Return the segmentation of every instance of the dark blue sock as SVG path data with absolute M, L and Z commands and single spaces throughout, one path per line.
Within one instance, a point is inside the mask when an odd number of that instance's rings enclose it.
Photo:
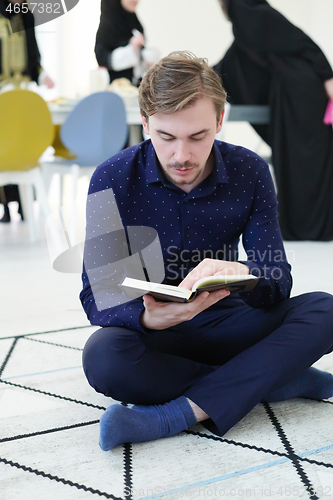
M 311 367 L 298 377 L 280 388 L 267 394 L 263 401 L 266 402 L 276 402 L 299 397 L 319 400 L 326 399 L 333 397 L 333 375 L 327 372 L 321 371 L 313 367 Z
M 142 406 L 136 405 L 131 408 L 120 405 L 113 405 L 108 408 L 102 416 L 100 422 L 100 447 L 105 451 L 109 450 L 118 445 L 130 442 L 142 442 L 149 441 L 165 437 L 170 437 L 188 428 L 196 423 L 196 418 L 190 405 L 186 397 L 182 396 L 170 402 L 162 405 Z

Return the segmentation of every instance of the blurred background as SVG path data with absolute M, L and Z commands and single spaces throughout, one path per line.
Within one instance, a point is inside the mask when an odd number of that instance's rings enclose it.
M 152 46 L 159 48 L 162 57 L 174 50 L 190 50 L 200 57 L 206 57 L 211 65 L 216 64 L 222 57 L 233 40 L 231 25 L 223 15 L 218 0 L 140 0 L 137 9 L 137 14 L 145 29 L 146 38 Z M 65 15 L 55 20 L 36 28 L 36 34 L 42 58 L 43 67 L 56 83 L 55 88 L 48 95 L 74 97 L 83 95 L 89 91 L 89 71 L 97 67 L 94 51 L 95 39 L 100 17 L 100 2 L 96 0 L 80 0 L 77 6 Z M 270 0 L 270 5 L 278 10 L 294 24 L 306 32 L 321 48 L 333 66 L 333 47 L 332 32 L 333 4 L 331 0 Z
M 150 45 L 159 49 L 161 58 L 174 50 L 189 50 L 199 57 L 206 57 L 211 65 L 217 64 L 233 41 L 232 26 L 224 16 L 217 0 L 140 0 L 136 12 L 145 29 L 145 36 Z M 80 0 L 77 6 L 65 15 L 55 20 L 36 28 L 36 35 L 42 58 L 42 66 L 55 82 L 54 89 L 39 89 L 47 101 L 58 97 L 77 98 L 86 95 L 89 91 L 89 77 L 90 71 L 98 68 L 94 51 L 95 39 L 100 17 L 100 2 L 96 0 Z M 310 36 L 321 48 L 333 67 L 333 45 L 332 32 L 333 4 L 331 0 L 269 0 L 270 5 Z M 229 123 L 226 139 L 231 142 L 240 143 L 249 148 L 257 146 L 257 136 L 248 123 Z

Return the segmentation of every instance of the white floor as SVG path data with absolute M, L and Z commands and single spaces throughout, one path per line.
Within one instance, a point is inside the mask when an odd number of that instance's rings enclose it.
M 0 500 L 68 500 L 95 498 L 146 499 L 166 497 L 177 498 L 324 498 L 333 499 L 333 436 L 332 432 L 333 400 L 323 403 L 306 400 L 298 400 L 266 406 L 259 405 L 223 438 L 217 438 L 200 425 L 174 438 L 136 445 L 126 445 L 106 454 L 98 448 L 98 421 L 109 400 L 97 394 L 88 386 L 81 369 L 81 350 L 87 338 L 95 330 L 88 323 L 78 298 L 81 286 L 80 274 L 62 274 L 53 270 L 45 239 L 38 243 L 30 244 L 26 223 L 22 223 L 12 207 L 13 221 L 9 224 L 0 224 L 0 490 Z M 294 283 L 293 294 L 322 289 L 333 294 L 333 243 L 287 242 L 286 247 L 293 269 Z M 333 356 L 327 356 L 318 365 L 333 372 Z

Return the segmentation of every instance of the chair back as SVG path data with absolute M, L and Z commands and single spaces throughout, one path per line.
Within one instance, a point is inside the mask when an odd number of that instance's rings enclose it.
M 37 166 L 38 160 L 45 150 L 52 144 L 54 129 L 50 112 L 45 101 L 36 93 L 28 90 L 20 89 L 16 89 L 0 93 L 0 171 L 17 170 L 28 170 Z
M 76 161 L 80 166 L 96 166 L 115 154 L 123 148 L 127 139 L 128 129 L 126 121 L 126 112 L 124 104 L 120 96 L 111 92 L 106 91 L 92 94 L 81 100 L 75 107 L 68 116 L 60 131 L 61 139 L 64 145 L 77 156 Z

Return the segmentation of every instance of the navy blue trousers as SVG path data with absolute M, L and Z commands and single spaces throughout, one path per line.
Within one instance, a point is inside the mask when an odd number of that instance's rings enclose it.
M 322 292 L 314 292 L 287 299 L 266 310 L 252 308 L 244 304 L 236 307 L 211 308 L 201 313 L 193 319 L 166 330 L 152 331 L 147 335 L 117 327 L 107 327 L 97 330 L 87 341 L 83 354 L 83 367 L 90 385 L 97 391 L 122 402 L 147 405 L 164 403 L 183 395 L 192 400 L 210 416 L 222 435 L 232 427 L 272 391 L 278 389 L 298 376 L 325 354 L 333 350 L 333 296 Z

